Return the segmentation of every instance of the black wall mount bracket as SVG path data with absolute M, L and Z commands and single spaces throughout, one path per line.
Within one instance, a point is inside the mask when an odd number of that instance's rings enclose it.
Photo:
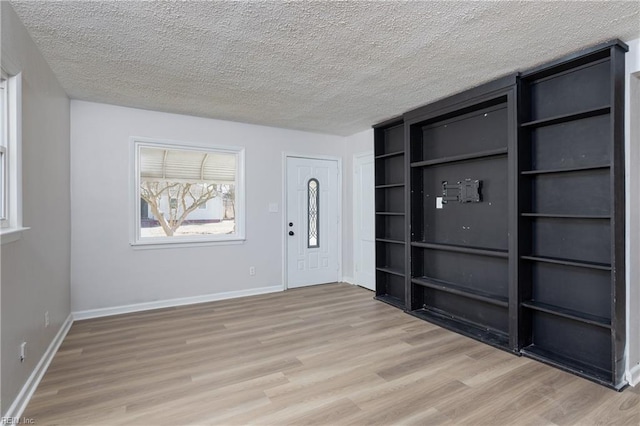
M 481 202 L 481 195 L 480 191 L 481 185 L 481 181 L 479 180 L 466 179 L 463 181 L 459 181 L 455 184 L 451 184 L 446 181 L 442 181 L 442 192 L 443 194 L 442 203 L 445 204 L 449 202 L 470 203 L 477 203 Z

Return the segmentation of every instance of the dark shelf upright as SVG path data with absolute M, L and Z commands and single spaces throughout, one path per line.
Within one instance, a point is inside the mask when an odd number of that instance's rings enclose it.
M 406 225 L 406 193 L 408 189 L 406 185 L 406 168 L 404 126 L 402 118 L 395 118 L 374 126 L 375 188 L 376 232 L 376 299 L 383 301 L 404 310 L 406 304 L 407 256 Z
M 625 307 L 624 140 L 624 54 L 628 47 L 617 40 L 522 74 L 520 79 L 519 134 L 521 153 L 518 174 L 520 196 L 518 218 L 520 239 L 519 280 L 521 289 L 520 316 L 521 350 L 523 354 L 617 389 L 624 386 Z

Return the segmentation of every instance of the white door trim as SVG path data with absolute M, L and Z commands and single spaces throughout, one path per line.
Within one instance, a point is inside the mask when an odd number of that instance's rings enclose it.
M 337 276 L 338 280 L 342 281 L 343 266 L 342 268 L 342 226 L 343 222 L 342 195 L 342 179 L 343 173 L 341 157 L 321 155 L 312 155 L 289 152 L 283 152 L 282 159 L 282 194 L 281 225 L 282 251 L 282 274 L 283 290 L 288 289 L 288 239 L 286 233 L 286 224 L 288 207 L 287 202 L 287 179 L 288 177 L 287 158 L 299 158 L 336 161 L 338 169 L 337 189 L 338 193 L 337 207 L 338 211 L 338 239 L 337 248 L 338 270 Z
M 356 284 L 356 264 L 355 266 L 357 255 L 356 247 L 356 242 L 359 238 L 356 213 L 357 201 L 357 194 L 355 188 L 355 184 L 357 180 L 356 171 L 356 164 L 357 160 L 368 156 L 374 156 L 374 151 L 369 151 L 358 153 L 353 155 L 352 164 L 352 204 L 353 208 L 352 215 L 352 235 L 353 241 L 352 248 L 353 270 L 353 284 Z M 375 226 L 375 212 L 371 212 L 374 217 L 374 228 Z

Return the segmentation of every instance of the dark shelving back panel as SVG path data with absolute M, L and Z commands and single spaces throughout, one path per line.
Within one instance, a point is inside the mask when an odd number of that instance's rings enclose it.
M 610 273 L 606 271 L 601 271 L 575 267 L 538 262 L 533 262 L 531 266 L 531 278 L 533 286 L 532 298 L 536 301 L 582 312 L 592 315 L 611 319 L 611 305 L 610 300 L 611 294 Z
M 533 129 L 531 133 L 531 170 L 557 169 L 608 164 L 611 160 L 611 149 L 610 144 L 601 142 L 610 136 L 610 116 L 607 114 L 550 126 Z
M 412 264 L 414 276 L 424 276 L 452 283 L 462 287 L 474 289 L 498 296 L 508 297 L 508 260 L 500 258 L 428 249 L 412 248 L 414 261 Z
M 537 218 L 532 220 L 532 256 L 561 258 L 570 260 L 592 262 L 607 264 L 611 261 L 611 228 L 609 220 L 579 219 L 563 219 Z
M 506 308 L 487 303 L 462 296 L 428 288 L 422 288 L 416 292 L 421 298 L 417 299 L 418 308 L 435 309 L 441 312 L 472 323 L 479 326 L 499 331 L 504 333 L 508 333 L 508 311 Z
M 376 263 L 376 267 L 393 269 L 394 270 L 404 273 L 405 265 L 405 245 L 380 242 L 376 242 L 376 249 L 377 256 Z
M 375 156 L 382 155 L 402 151 L 404 150 L 404 127 L 402 123 L 386 129 L 381 129 L 382 137 L 375 141 Z
M 376 237 L 378 238 L 401 241 L 404 241 L 405 235 L 405 220 L 403 216 L 386 216 L 376 215 Z
M 403 306 L 405 301 L 405 281 L 404 277 L 399 276 L 380 271 L 377 271 L 376 276 L 376 294 L 389 296 L 395 299 L 397 305 Z
M 422 151 L 421 158 L 412 157 L 412 161 L 430 160 L 473 153 L 475 152 L 503 148 L 507 147 L 507 131 L 505 123 L 507 122 L 507 109 L 504 103 L 499 105 L 481 109 L 458 117 L 426 125 L 422 129 L 422 139 L 418 152 Z
M 376 189 L 376 197 L 375 201 L 376 205 L 376 212 L 393 212 L 404 213 L 404 205 L 405 201 L 404 196 L 405 187 L 394 187 L 392 188 L 380 188 Z
M 530 84 L 531 113 L 530 120 L 537 120 L 593 108 L 608 106 L 611 100 L 611 85 L 610 62 L 606 60 L 582 66 L 572 70 L 543 78 Z
M 607 215 L 611 213 L 611 195 L 610 172 L 607 168 L 596 170 L 547 174 L 530 176 L 533 207 L 533 213 L 578 214 Z
M 424 232 L 413 236 L 413 240 L 503 250 L 508 249 L 508 211 L 507 160 L 506 156 L 429 167 L 421 169 L 423 182 L 422 211 L 423 215 L 422 224 L 416 227 L 416 232 Z M 469 203 L 449 202 L 440 209 L 436 208 L 436 198 L 442 196 L 442 182 L 455 183 L 466 179 L 481 180 L 481 203 Z M 415 210 L 413 214 L 418 214 L 419 210 Z
M 404 156 L 395 156 L 393 157 L 375 159 L 375 185 L 395 184 L 404 183 Z
M 532 328 L 533 344 L 551 353 L 607 371 L 611 371 L 611 334 L 609 329 L 594 326 L 548 313 L 534 311 L 532 315 Z

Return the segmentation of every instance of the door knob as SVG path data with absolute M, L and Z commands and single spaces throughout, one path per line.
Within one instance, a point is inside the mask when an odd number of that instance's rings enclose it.
M 294 235 L 294 231 L 289 231 L 289 235 L 292 236 Z

